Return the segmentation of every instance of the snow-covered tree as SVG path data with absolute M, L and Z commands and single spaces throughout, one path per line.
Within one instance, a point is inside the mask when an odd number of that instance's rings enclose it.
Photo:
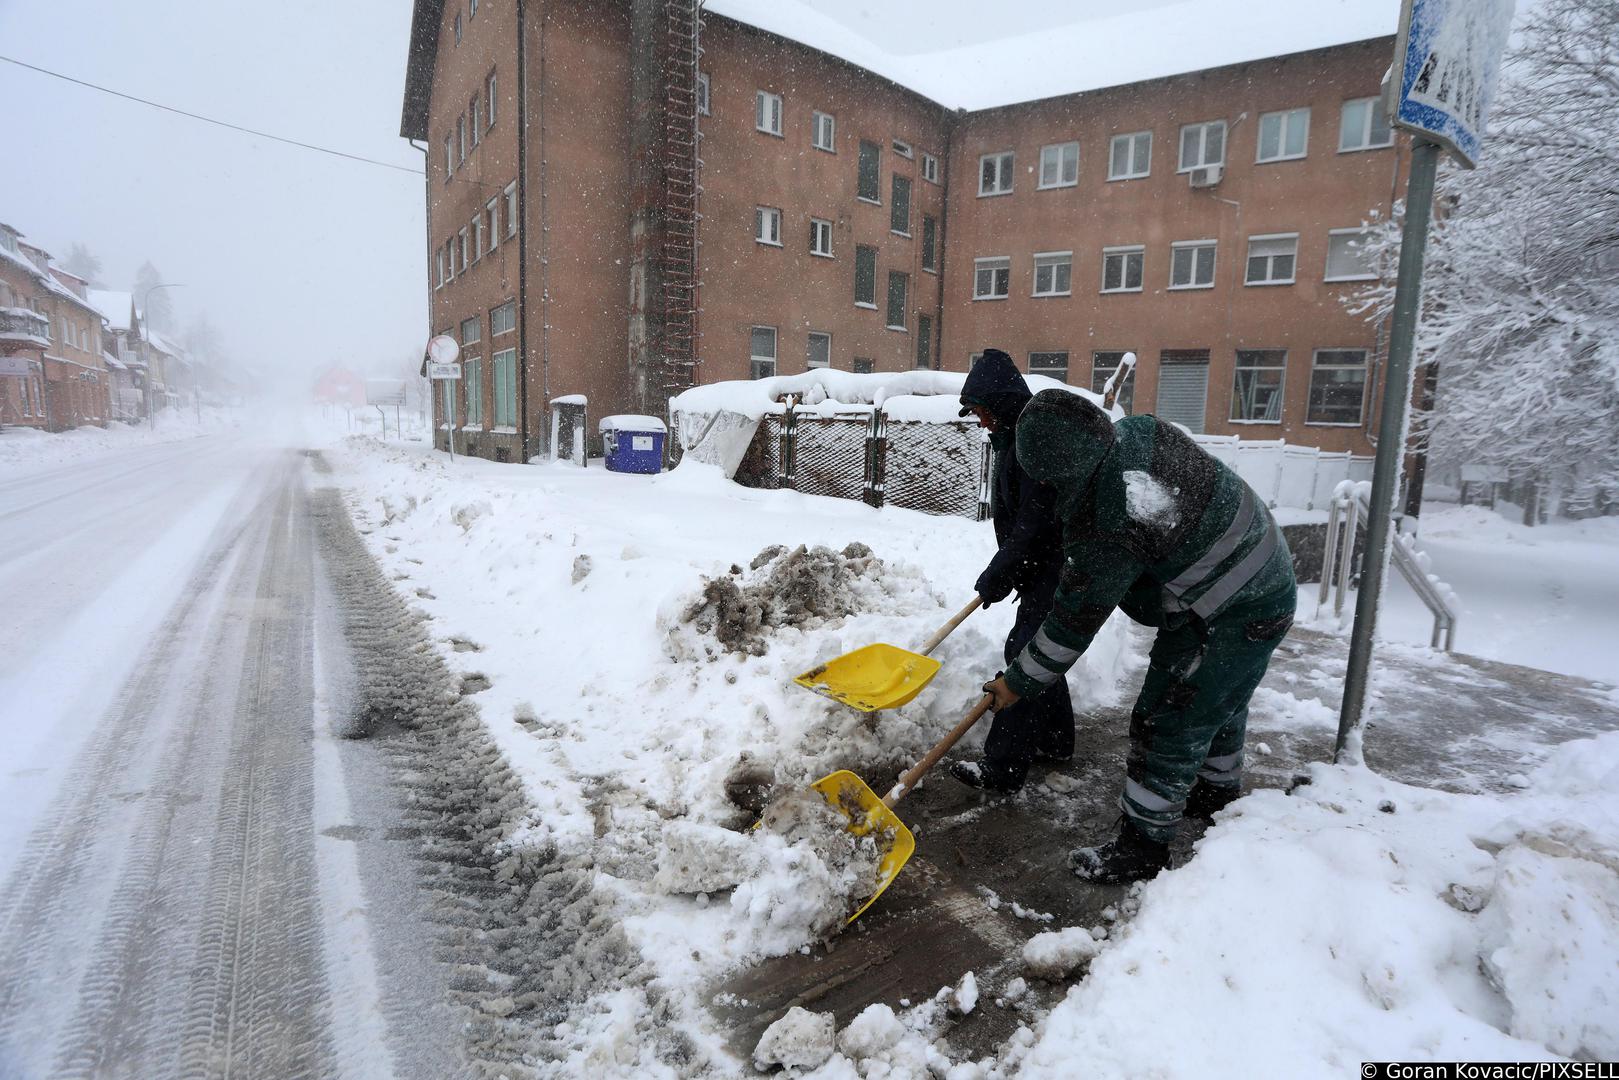
M 1479 169 L 1473 172 L 1442 166 L 1426 258 L 1416 362 L 1438 364 L 1438 392 L 1433 413 L 1415 418 L 1429 436 L 1437 462 L 1495 465 L 1530 483 L 1556 481 L 1578 501 L 1619 500 L 1619 5 L 1609 0 L 1542 0 L 1524 20 L 1506 60 Z M 1400 219 L 1375 228 L 1370 246 L 1382 272 L 1381 281 L 1352 301 L 1360 310 L 1386 314 L 1392 305 Z
M 88 282 L 91 287 L 101 287 L 102 261 L 82 242 L 74 242 L 63 264 L 64 269 Z
M 133 289 L 134 296 L 137 303 L 144 301 L 146 308 L 143 314 L 152 328 L 164 334 L 173 329 L 174 315 L 173 304 L 167 289 L 152 289 L 165 281 L 161 273 L 149 259 L 138 269 Z

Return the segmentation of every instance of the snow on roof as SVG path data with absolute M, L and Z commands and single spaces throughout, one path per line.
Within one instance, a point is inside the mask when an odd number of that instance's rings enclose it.
M 600 431 L 659 432 L 666 432 L 666 426 L 661 419 L 641 414 L 619 414 L 601 418 L 598 425 Z
M 1225 0 L 1176 0 L 1076 20 L 1068 25 L 996 39 L 980 17 L 962 21 L 961 44 L 945 50 L 908 54 L 895 53 L 865 38 L 848 25 L 813 10 L 802 0 L 708 0 L 705 9 L 839 57 L 951 108 L 982 110 L 1393 35 L 1400 5 L 1376 0 Z
M 130 318 L 132 310 L 132 297 L 130 293 L 111 290 L 105 290 L 90 288 L 88 292 L 89 302 L 107 321 L 110 328 L 116 331 L 127 331 L 130 327 Z
M 873 406 L 881 406 L 891 419 L 930 422 L 961 421 L 959 399 L 966 373 L 918 370 L 896 372 L 854 373 L 824 367 L 799 374 L 703 384 L 682 392 L 670 403 L 674 412 L 711 413 L 722 411 L 736 413 L 753 419 L 781 410 L 780 400 L 788 394 L 797 398 L 800 407 L 817 407 L 827 416 L 842 412 L 869 412 Z M 1059 388 L 1078 394 L 1101 406 L 1101 396 L 1042 375 L 1028 374 L 1023 377 L 1033 393 Z

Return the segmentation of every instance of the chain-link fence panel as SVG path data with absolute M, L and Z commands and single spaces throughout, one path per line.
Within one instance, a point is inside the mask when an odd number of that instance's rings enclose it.
M 773 489 L 780 488 L 783 474 L 782 447 L 783 416 L 767 415 L 760 419 L 754 435 L 734 475 L 734 480 L 741 485 L 754 488 Z
M 799 415 L 794 420 L 794 486 L 802 493 L 862 500 L 866 488 L 869 422 L 866 417 L 829 419 Z
M 984 446 L 978 424 L 891 422 L 886 423 L 886 454 L 884 468 L 884 503 L 934 514 L 977 518 L 979 513 L 981 469 Z

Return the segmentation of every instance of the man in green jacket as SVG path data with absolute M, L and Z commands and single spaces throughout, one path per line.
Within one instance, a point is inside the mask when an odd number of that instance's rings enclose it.
M 1132 712 L 1119 836 L 1099 847 L 1077 849 L 1070 858 L 1077 876 L 1112 885 L 1153 876 L 1168 863 L 1168 846 L 1183 815 L 1208 818 L 1240 795 L 1242 753 L 1249 701 L 1265 673 L 1271 654 L 1292 624 L 1297 592 L 1289 550 L 1265 505 L 1236 473 L 1205 452 L 1178 427 L 1145 414 L 1115 422 L 1089 401 L 1065 390 L 1040 392 L 1025 408 L 1016 426 L 1017 457 L 1033 478 L 1056 489 L 1065 558 L 1052 613 L 1005 673 L 984 686 L 1001 710 L 1063 678 L 1116 607 L 1140 623 L 1158 628 L 1145 680 Z

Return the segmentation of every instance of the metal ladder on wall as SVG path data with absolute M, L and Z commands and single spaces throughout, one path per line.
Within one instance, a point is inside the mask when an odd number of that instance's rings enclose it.
M 1317 610 L 1326 604 L 1331 593 L 1335 616 L 1341 618 L 1350 577 L 1359 525 L 1369 514 L 1366 484 L 1345 480 L 1335 488 L 1330 503 Z M 1403 578 L 1434 616 L 1434 626 L 1430 646 L 1453 651 L 1457 616 L 1453 592 L 1425 569 L 1426 557 L 1416 549 L 1412 536 L 1396 533 L 1390 546 L 1392 562 Z
M 662 249 L 659 254 L 663 296 L 663 339 L 661 346 L 664 388 L 671 396 L 694 385 L 697 341 L 698 239 L 701 160 L 698 155 L 698 111 L 697 90 L 700 55 L 701 0 L 667 0 L 665 7 L 665 39 L 663 51 L 664 111 L 660 156 L 664 183 Z

